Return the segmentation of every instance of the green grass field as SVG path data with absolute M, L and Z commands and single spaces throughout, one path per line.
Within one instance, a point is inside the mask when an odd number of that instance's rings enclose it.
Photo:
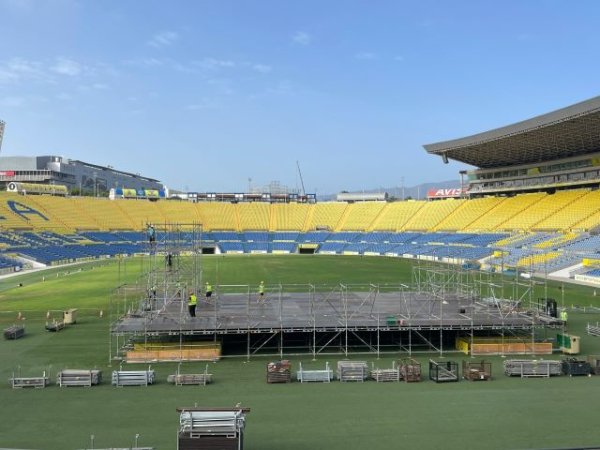
M 334 449 L 367 448 L 371 450 L 397 448 L 436 449 L 440 448 L 495 449 L 555 448 L 600 445 L 600 432 L 596 429 L 600 406 L 594 396 L 600 389 L 600 377 L 558 377 L 550 379 L 520 379 L 503 376 L 501 358 L 492 358 L 494 377 L 493 381 L 438 384 L 425 380 L 420 383 L 349 383 L 268 385 L 265 381 L 265 365 L 269 358 L 225 358 L 208 366 L 215 383 L 204 387 L 176 387 L 166 383 L 167 375 L 176 371 L 176 364 L 155 364 L 158 384 L 147 387 L 114 388 L 110 384 L 110 372 L 119 365 L 108 366 L 109 324 L 107 313 L 100 319 L 99 310 L 108 311 L 110 293 L 119 282 L 135 282 L 143 264 L 133 258 L 120 266 L 114 262 L 98 262 L 75 267 L 61 268 L 0 280 L 0 323 L 3 328 L 16 322 L 19 311 L 25 318 L 27 336 L 17 341 L 0 340 L 0 447 L 57 450 L 87 448 L 93 433 L 95 448 L 131 446 L 139 432 L 139 444 L 160 449 L 176 449 L 177 406 L 232 406 L 239 402 L 252 409 L 247 422 L 245 449 Z M 234 257 L 210 256 L 203 258 L 203 277 L 216 284 L 255 284 L 264 279 L 269 286 L 279 283 L 406 283 L 411 281 L 411 263 L 401 259 L 350 257 L 249 255 Z M 54 385 L 55 373 L 62 368 L 94 368 L 103 370 L 104 384 L 91 388 L 59 388 Z M 582 351 L 587 354 L 600 354 L 600 340 L 584 335 L 585 323 L 600 321 L 599 315 L 570 313 L 569 330 L 582 336 Z M 46 369 L 53 385 L 41 390 L 12 390 L 7 381 L 16 369 L 24 376 L 40 375 Z M 79 307 L 78 323 L 56 334 L 43 330 L 47 311 L 56 316 L 64 308 Z M 564 304 L 599 305 L 591 288 L 567 285 L 564 290 Z M 333 366 L 343 355 L 322 357 L 315 361 L 309 356 L 290 356 L 295 369 L 300 361 L 306 367 L 323 367 L 326 360 Z M 377 361 L 375 354 L 353 357 L 385 367 L 406 354 L 387 354 Z M 537 285 L 533 298 L 547 294 L 563 301 L 558 284 Z M 184 363 L 183 372 L 204 371 L 205 363 Z M 456 353 L 446 357 L 459 362 L 469 357 Z M 431 355 L 418 355 L 427 376 L 425 363 Z M 129 364 L 128 369 L 140 369 L 145 366 Z

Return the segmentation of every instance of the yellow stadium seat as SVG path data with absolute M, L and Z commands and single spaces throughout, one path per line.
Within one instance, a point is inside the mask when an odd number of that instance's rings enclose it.
M 426 202 L 422 201 L 414 201 L 401 201 L 388 203 L 383 209 L 372 225 L 372 231 L 388 231 L 397 232 L 403 230 L 406 224 L 420 209 L 424 207 Z
M 386 204 L 385 202 L 357 202 L 347 206 L 345 213 L 337 229 L 340 231 L 366 231 L 370 229 L 373 222 L 382 211 Z
M 313 211 L 311 216 L 308 221 L 307 230 L 314 230 L 318 228 L 322 228 L 331 230 L 335 230 L 339 223 L 348 205 L 347 203 L 339 202 L 326 202 L 322 203 L 313 204 Z

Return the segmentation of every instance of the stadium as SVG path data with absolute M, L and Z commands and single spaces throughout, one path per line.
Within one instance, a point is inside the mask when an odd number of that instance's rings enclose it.
M 23 328 L 25 335 L 2 345 L 2 377 L 13 380 L 38 376 L 53 379 L 57 371 L 79 367 L 109 372 L 152 368 L 165 381 L 141 388 L 114 388 L 108 383 L 89 389 L 14 389 L 4 383 L 2 420 L 15 432 L 1 434 L 2 445 L 17 448 L 99 448 L 131 445 L 133 435 L 150 448 L 174 448 L 177 406 L 241 404 L 250 409 L 244 448 L 349 448 L 349 442 L 379 448 L 397 447 L 399 438 L 408 448 L 477 448 L 482 441 L 492 448 L 596 448 L 598 436 L 574 431 L 594 427 L 596 404 L 588 398 L 600 377 L 554 377 L 548 380 L 517 380 L 501 373 L 506 357 L 559 362 L 570 349 L 564 337 L 581 341 L 581 354 L 596 366 L 600 349 L 594 334 L 600 311 L 596 295 L 600 275 L 600 96 L 589 100 L 518 123 L 471 136 L 423 146 L 428 153 L 475 167 L 462 173 L 462 189 L 443 190 L 425 200 L 372 200 L 349 196 L 349 201 L 321 202 L 314 195 L 195 193 L 182 200 L 153 190 L 124 186 L 109 198 L 75 196 L 64 186 L 13 179 L 16 173 L 1 173 L 8 190 L 0 195 L 0 318 L 4 328 Z M 264 380 L 267 362 L 288 359 L 295 369 L 328 372 L 334 361 L 367 361 L 369 370 L 387 369 L 408 358 L 430 369 L 430 380 L 415 384 L 361 383 L 266 384 Z M 432 369 L 461 360 L 463 365 L 484 360 L 494 366 L 491 383 L 433 384 Z M 215 382 L 199 387 L 171 387 L 165 380 L 172 373 L 210 373 Z M 188 314 L 188 294 L 199 297 L 196 318 Z M 491 429 L 505 429 L 493 443 L 487 439 Z M 68 436 L 52 436 L 57 422 Z M 545 428 L 543 436 L 530 431 Z

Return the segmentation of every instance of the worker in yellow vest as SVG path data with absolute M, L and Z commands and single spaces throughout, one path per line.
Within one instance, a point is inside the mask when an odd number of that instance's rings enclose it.
M 205 285 L 205 294 L 207 301 L 212 295 L 212 287 L 210 283 L 208 282 L 206 282 Z
M 189 313 L 191 317 L 196 317 L 196 315 L 197 297 L 193 291 L 190 291 L 188 298 L 188 307 Z
M 564 323 L 566 325 L 568 318 L 568 314 L 566 309 L 563 309 L 560 314 L 560 318 Z
M 265 288 L 264 281 L 261 281 L 259 285 L 259 291 L 258 289 L 259 295 L 259 301 L 263 301 L 264 300 Z

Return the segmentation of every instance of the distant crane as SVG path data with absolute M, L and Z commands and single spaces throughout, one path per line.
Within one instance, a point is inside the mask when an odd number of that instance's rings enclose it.
M 299 161 L 296 161 L 301 184 L 302 190 L 302 194 L 305 198 L 306 195 L 305 188 L 301 171 L 299 163 Z

